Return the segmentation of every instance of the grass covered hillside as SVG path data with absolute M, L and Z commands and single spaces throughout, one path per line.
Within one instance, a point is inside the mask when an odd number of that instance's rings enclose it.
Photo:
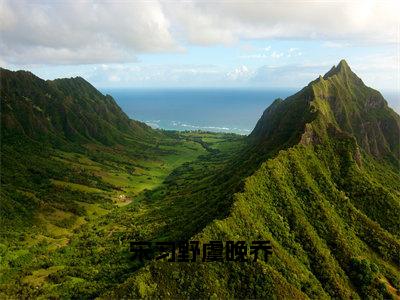
M 56 92 L 71 98 L 73 115 L 81 113 L 81 120 L 91 117 L 103 112 L 102 125 L 109 139 L 104 140 L 82 122 L 77 128 L 72 118 L 67 118 L 76 133 L 71 136 L 46 118 L 60 114 L 48 110 L 53 100 L 37 98 L 43 112 L 34 112 L 29 124 L 34 127 L 43 123 L 47 131 L 39 137 L 29 134 L 22 117 L 9 108 L 2 124 L 10 120 L 2 137 L 2 190 L 0 252 L 0 298 L 81 298 L 85 299 L 158 298 L 225 299 L 229 298 L 304 299 L 361 299 L 368 298 L 387 299 L 400 297 L 400 192 L 399 155 L 400 117 L 388 107 L 380 93 L 364 85 L 345 62 L 341 63 L 291 97 L 276 100 L 264 113 L 249 137 L 228 134 L 156 131 L 130 119 L 99 93 L 86 91 L 88 84 L 77 78 L 50 82 L 36 81 L 48 85 L 59 85 Z M 183 240 L 216 241 L 240 241 L 271 240 L 273 253 L 268 261 L 246 262 L 169 262 L 152 259 L 141 262 L 133 259 L 128 247 L 130 241 L 179 241 Z M 18 93 L 9 83 L 6 94 L 10 103 L 24 103 L 27 117 L 34 111 L 33 101 L 24 100 L 26 87 L 20 84 Z M 100 106 L 86 110 L 86 105 L 92 100 Z M 60 141 L 54 144 L 53 134 Z M 65 106 L 62 96 L 58 101 Z
M 113 232 L 117 234 L 122 229 L 115 231 L 117 222 L 124 220 L 132 224 L 137 221 L 145 223 L 147 219 L 121 219 L 124 213 L 140 202 L 144 195 L 155 189 L 164 189 L 169 192 L 164 186 L 189 168 L 186 164 L 198 160 L 203 161 L 196 169 L 208 174 L 202 167 L 207 164 L 213 169 L 224 163 L 234 147 L 243 144 L 243 137 L 227 134 L 163 132 L 154 130 L 142 123 L 129 119 L 110 96 L 104 96 L 82 78 L 61 79 L 45 81 L 28 72 L 22 71 L 14 72 L 1 69 L 1 172 L 0 235 L 0 298 L 31 297 L 40 295 L 49 296 L 52 289 L 59 287 L 58 296 L 65 295 L 70 288 L 70 297 L 80 295 L 93 297 L 92 288 L 99 294 L 99 280 L 86 280 L 87 271 L 94 268 L 93 262 L 87 254 L 90 247 L 75 246 L 81 241 L 91 243 L 106 242 L 103 247 L 124 252 L 126 249 L 115 242 Z M 103 287 L 111 286 L 123 278 L 120 274 L 132 265 L 121 267 L 110 265 L 110 261 L 122 258 L 112 253 L 102 256 L 106 261 L 98 266 L 105 274 Z M 89 267 L 77 273 L 76 266 L 80 259 L 82 266 L 87 258 Z M 57 272 L 66 272 L 63 286 L 55 278 Z M 115 221 L 114 229 L 97 225 L 101 222 L 111 223 Z M 99 240 L 99 230 L 110 230 L 106 237 Z M 94 234 L 88 239 L 87 233 Z M 176 217 L 180 212 L 174 211 Z
M 1 69 L 1 184 L 2 204 L 0 208 L 3 234 L 13 234 L 7 229 L 17 224 L 31 227 L 37 211 L 58 207 L 76 215 L 83 209 L 72 200 L 88 198 L 88 202 L 112 202 L 116 196 L 128 199 L 144 190 L 160 183 L 174 167 L 201 154 L 205 150 L 201 145 L 176 134 L 165 134 L 153 130 L 145 124 L 129 119 L 110 96 L 104 96 L 82 78 L 60 79 L 52 81 L 45 81 L 28 72 L 22 71 L 14 72 Z
M 297 93 L 285 100 L 277 99 L 271 106 L 266 109 L 249 138 L 257 147 L 259 151 L 267 152 L 277 147 L 289 147 L 299 142 L 302 137 L 304 142 L 315 142 L 317 137 L 310 128 L 311 123 L 321 116 L 321 120 L 325 124 L 355 137 L 359 146 L 368 154 L 378 158 L 384 158 L 391 161 L 395 165 L 399 165 L 400 153 L 399 143 L 400 129 L 400 117 L 388 105 L 386 101 L 378 91 L 366 86 L 358 76 L 351 70 L 346 61 L 342 60 L 328 72 L 314 81 Z
M 80 77 L 65 79 L 58 79 L 51 81 L 45 81 L 26 71 L 19 71 L 15 72 L 0 68 L 1 96 L 1 108 L 2 140 L 13 139 L 17 137 L 29 138 L 36 141 L 47 142 L 53 145 L 61 145 L 67 142 L 76 142 L 80 144 L 96 142 L 108 145 L 124 142 L 124 134 L 129 134 L 135 136 L 141 136 L 146 134 L 154 134 L 147 125 L 129 119 L 127 115 L 120 109 L 111 96 L 105 96 L 98 91 L 89 83 Z
M 400 179 L 398 161 L 399 116 L 389 108 L 379 92 L 365 86 L 350 69 L 344 60 L 339 65 L 296 94 L 284 100 L 277 100 L 267 109 L 249 138 L 249 144 L 241 157 L 249 164 L 264 160 L 253 174 L 246 178 L 243 190 L 235 194 L 233 203 L 226 218 L 215 220 L 190 239 L 206 242 L 212 240 L 235 241 L 272 240 L 274 254 L 268 262 L 217 262 L 182 264 L 152 261 L 106 295 L 116 297 L 169 297 L 173 295 L 180 298 L 279 298 L 283 299 L 322 298 L 374 298 L 387 299 L 399 297 L 400 283 L 400 218 Z M 373 144 L 380 144 L 378 152 L 370 150 Z M 363 131 L 366 125 L 374 127 L 374 132 Z

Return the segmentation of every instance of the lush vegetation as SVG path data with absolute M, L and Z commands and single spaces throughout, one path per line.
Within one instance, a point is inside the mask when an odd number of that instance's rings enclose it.
M 2 85 L 2 111 L 2 136 L 1 162 L 0 297 L 85 298 L 258 298 L 344 298 L 399 298 L 400 282 L 400 203 L 399 146 L 396 140 L 400 132 L 400 117 L 389 108 L 379 92 L 366 87 L 343 61 L 325 75 L 312 82 L 298 93 L 284 100 L 276 100 L 265 112 L 251 135 L 247 138 L 231 134 L 155 131 L 140 123 L 130 121 L 108 96 L 103 96 L 81 78 L 43 82 L 29 73 L 6 73 L 7 83 Z M 129 240 L 171 241 L 185 239 L 207 241 L 214 240 L 271 240 L 274 252 L 269 261 L 247 262 L 168 263 L 163 261 L 134 261 L 129 250 Z M 48 90 L 57 90 L 57 106 L 62 107 L 75 103 L 70 110 L 53 111 L 48 101 L 42 101 Z M 52 120 L 64 114 L 74 130 L 71 136 L 69 126 L 57 127 Z M 25 111 L 18 115 L 13 104 L 29 96 Z M 101 132 L 93 131 L 89 125 L 97 124 L 96 115 L 103 112 Z M 80 114 L 91 118 L 89 123 L 75 123 L 70 115 Z M 38 121 L 46 130 L 37 135 L 28 128 L 37 126 Z M 41 117 L 30 115 L 35 106 L 40 108 Z M 86 114 L 87 107 L 76 99 L 95 106 Z M 30 96 L 24 93 L 27 84 L 33 87 Z

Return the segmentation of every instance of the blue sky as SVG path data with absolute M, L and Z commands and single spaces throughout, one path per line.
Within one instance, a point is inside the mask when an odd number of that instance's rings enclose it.
M 0 65 L 14 70 L 27 69 L 46 80 L 61 77 L 82 76 L 98 87 L 302 87 L 344 58 L 365 83 L 375 88 L 388 91 L 399 90 L 399 1 L 324 1 L 273 1 L 117 1 L 16 1 L 0 0 Z

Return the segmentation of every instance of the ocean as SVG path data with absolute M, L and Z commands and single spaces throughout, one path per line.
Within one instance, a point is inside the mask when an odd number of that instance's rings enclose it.
M 163 89 L 125 89 L 109 89 L 100 89 L 103 93 L 111 95 L 130 118 L 142 121 L 154 128 L 159 128 L 171 130 L 201 130 L 219 132 L 229 132 L 246 135 L 251 132 L 265 109 L 278 97 L 284 98 L 294 93 L 296 89 L 241 89 L 237 88 L 227 89 L 193 89 L 173 88 Z
M 111 95 L 130 118 L 142 121 L 154 128 L 159 128 L 171 130 L 201 130 L 219 132 L 229 132 L 246 135 L 251 132 L 265 109 L 277 98 L 286 98 L 300 89 L 285 89 L 227 88 L 166 88 L 162 89 L 138 88 L 105 88 L 100 89 L 102 93 Z M 391 107 L 399 113 L 400 109 L 399 94 L 394 92 L 382 92 Z

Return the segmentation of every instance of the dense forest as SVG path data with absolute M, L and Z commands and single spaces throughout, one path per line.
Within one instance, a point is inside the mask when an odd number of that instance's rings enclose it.
M 284 299 L 367 298 L 388 299 L 400 297 L 400 173 L 400 117 L 392 110 L 379 92 L 366 86 L 344 60 L 289 98 L 276 100 L 266 109 L 250 136 L 195 131 L 185 132 L 155 130 L 140 122 L 129 119 L 111 96 L 102 94 L 81 77 L 45 81 L 28 72 L 0 69 L 1 125 L 0 286 L 0 298 L 176 298 L 275 298 Z M 270 241 L 273 251 L 268 260 L 186 262 L 179 263 L 156 259 L 157 253 L 151 253 L 150 259 L 142 261 L 133 259 L 129 243 L 133 241 L 167 242 L 189 240 L 204 243 L 211 241 Z

